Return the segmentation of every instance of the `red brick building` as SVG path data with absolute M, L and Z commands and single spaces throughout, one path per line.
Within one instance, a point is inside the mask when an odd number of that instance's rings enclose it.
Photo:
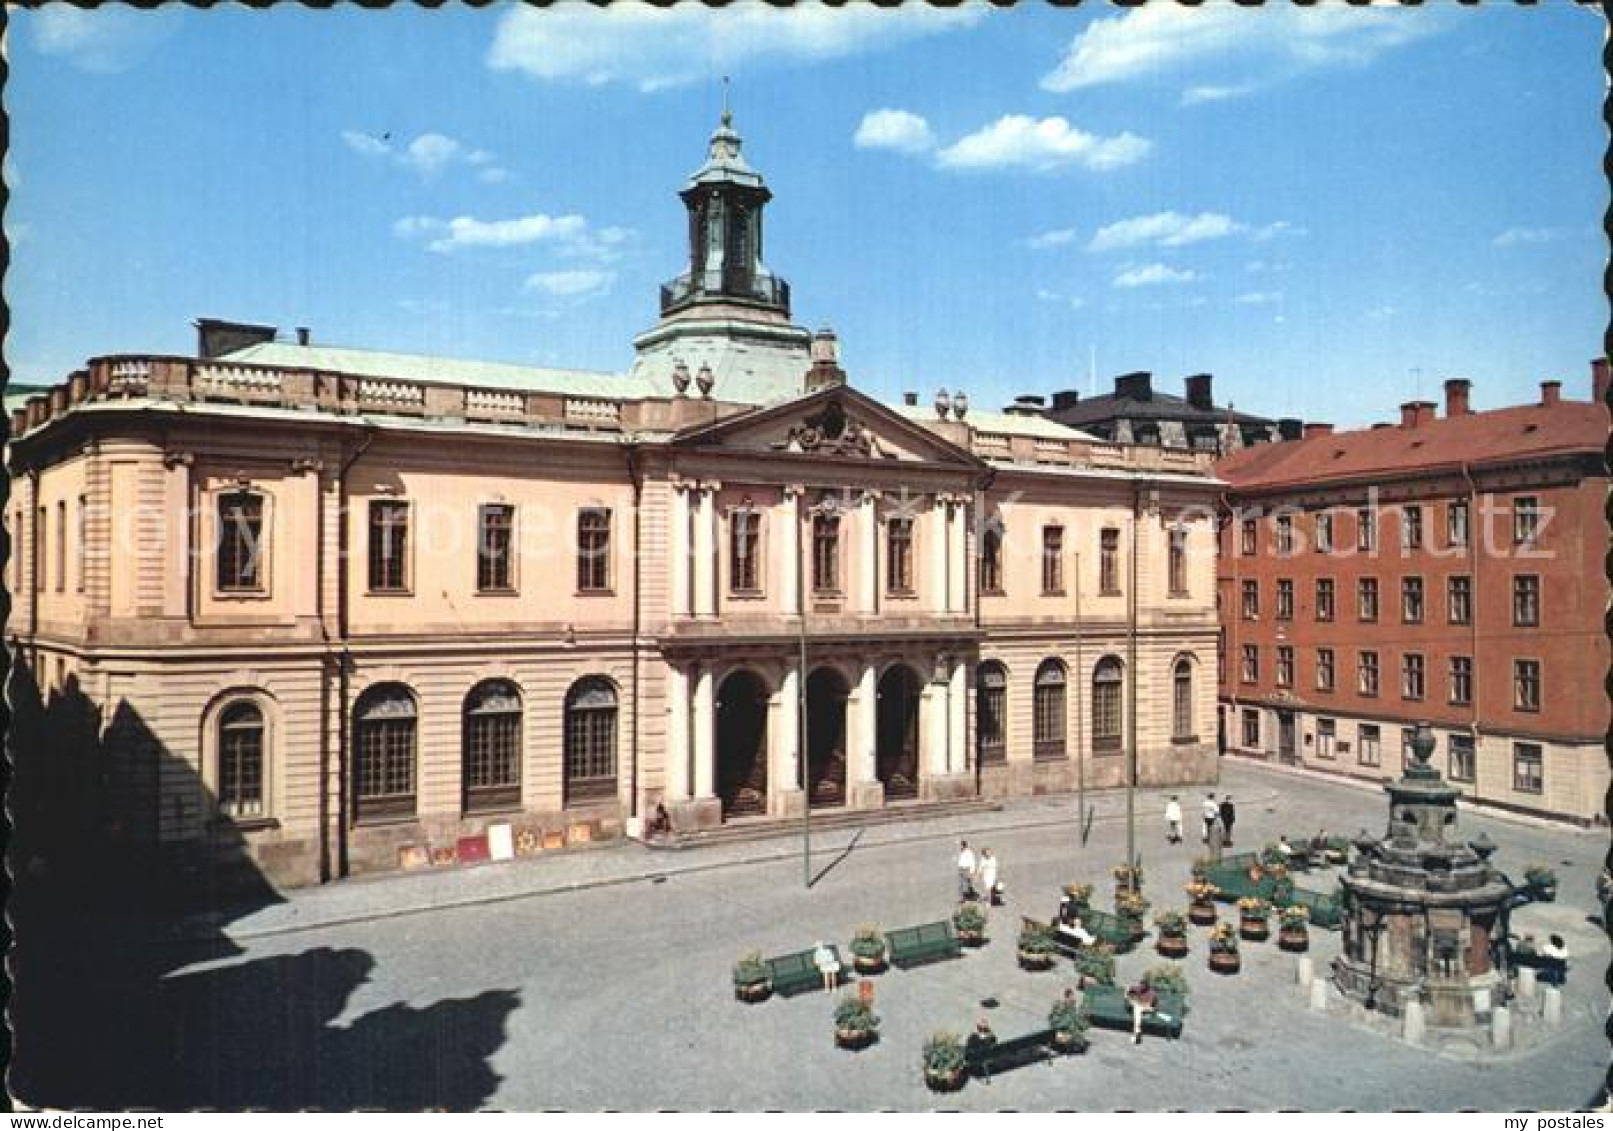
M 1439 739 L 1434 762 L 1471 800 L 1584 822 L 1606 819 L 1609 644 L 1602 625 L 1606 608 L 1608 372 L 1606 359 L 1592 363 L 1594 401 L 1564 400 L 1559 381 L 1543 381 L 1539 403 L 1475 412 L 1469 407 L 1469 381 L 1447 380 L 1444 416 L 1425 400 L 1402 405 L 1400 422 L 1342 434 L 1314 423 L 1298 438 L 1239 451 L 1218 463 L 1217 473 L 1231 484 L 1222 520 L 1218 582 L 1222 628 L 1220 682 L 1222 740 L 1227 751 L 1338 774 L 1385 780 L 1400 774 L 1411 727 L 1428 721 Z

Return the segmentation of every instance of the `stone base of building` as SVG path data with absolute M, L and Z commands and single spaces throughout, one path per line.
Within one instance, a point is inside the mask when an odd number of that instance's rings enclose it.
M 920 798 L 925 801 L 952 801 L 973 798 L 976 794 L 974 778 L 968 774 L 953 774 L 929 777 L 921 783 Z
M 1493 972 L 1472 977 L 1461 982 L 1439 983 L 1393 976 L 1380 971 L 1375 976 L 1369 967 L 1341 957 L 1333 963 L 1334 982 L 1345 997 L 1365 1005 L 1370 997 L 1374 1011 L 1397 1017 L 1404 1015 L 1406 1001 L 1414 998 L 1423 1002 L 1425 1023 L 1431 1027 L 1480 1029 L 1489 1025 L 1501 984 L 1500 976 Z
M 883 807 L 885 803 L 884 785 L 880 782 L 852 783 L 848 788 L 848 808 L 858 810 L 878 809 Z
M 672 802 L 667 806 L 675 828 L 680 831 L 693 831 L 717 827 L 723 824 L 722 804 L 720 799 L 712 797 Z
M 401 821 L 358 825 L 348 832 L 348 873 L 354 875 L 401 870 L 412 871 L 482 862 L 491 859 L 487 833 L 490 826 L 509 825 L 512 850 L 516 856 L 530 856 L 553 850 L 621 838 L 626 827 L 619 803 L 611 802 L 555 812 L 513 812 L 472 817 L 430 816 Z
M 770 814 L 780 818 L 801 817 L 805 810 L 806 793 L 802 790 L 781 790 L 774 792 L 770 798 Z

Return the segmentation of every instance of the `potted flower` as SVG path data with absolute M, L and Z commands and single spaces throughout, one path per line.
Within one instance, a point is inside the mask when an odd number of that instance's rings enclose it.
M 1054 937 L 1049 926 L 1030 920 L 1024 920 L 1019 938 L 1017 954 L 1019 965 L 1024 969 L 1032 971 L 1044 971 L 1051 968 L 1055 961 Z
M 1061 1053 L 1076 1054 L 1086 1051 L 1089 1045 L 1087 1034 L 1089 1022 L 1083 1005 L 1072 996 L 1067 996 L 1054 1002 L 1048 1017 L 1048 1027 L 1053 1031 L 1053 1044 Z
M 859 974 L 876 974 L 883 970 L 886 964 L 886 944 L 884 936 L 877 925 L 865 924 L 857 928 L 850 944 L 854 966 Z
M 1203 880 L 1195 880 L 1184 888 L 1190 900 L 1188 911 L 1188 919 L 1196 925 L 1213 926 L 1218 918 L 1214 900 L 1220 891 L 1215 885 Z
M 943 1092 L 955 1091 L 962 1086 L 965 1076 L 965 1058 L 963 1042 L 956 1033 L 949 1032 L 936 1032 L 925 1042 L 922 1053 L 925 1083 L 933 1090 Z
M 1117 894 L 1115 904 L 1116 914 L 1124 926 L 1129 928 L 1134 939 L 1140 940 L 1145 933 L 1144 920 L 1150 906 L 1150 902 L 1137 891 L 1129 890 Z
M 1114 984 L 1115 958 L 1113 948 L 1106 944 L 1100 943 L 1091 946 L 1083 947 L 1074 954 L 1073 962 L 1080 984 L 1083 988 L 1090 985 L 1110 985 Z
M 1068 903 L 1071 911 L 1078 914 L 1089 909 L 1093 888 L 1090 884 L 1071 883 L 1064 886 L 1063 891 L 1065 899 Z
M 1189 989 L 1185 973 L 1180 966 L 1173 963 L 1167 963 L 1150 968 L 1142 977 L 1141 982 L 1158 993 L 1170 993 L 1185 997 Z
M 1281 867 L 1286 867 L 1288 860 L 1276 843 L 1268 843 L 1260 851 L 1259 858 L 1262 865 L 1269 871 Z
M 1114 868 L 1112 874 L 1115 880 L 1117 898 L 1125 891 L 1140 891 L 1143 883 L 1143 870 L 1140 864 L 1136 865 L 1122 864 Z
M 847 994 L 837 1003 L 834 1014 L 835 1042 L 839 1047 L 853 1050 L 863 1048 L 877 1039 L 880 1020 L 873 1012 L 871 999 L 858 994 Z
M 1243 939 L 1251 941 L 1261 941 L 1269 938 L 1269 919 L 1272 907 L 1266 900 L 1255 897 L 1246 897 L 1238 901 L 1240 916 L 1239 933 Z
M 1544 902 L 1555 901 L 1558 880 L 1556 874 L 1551 868 L 1541 865 L 1532 865 L 1525 870 L 1525 883 L 1533 900 Z
M 768 968 L 765 964 L 759 951 L 752 951 L 742 956 L 733 966 L 733 980 L 736 997 L 740 1000 L 753 1003 L 765 1000 L 771 992 Z
M 1214 856 L 1201 856 L 1194 859 L 1191 864 L 1191 875 L 1196 880 L 1205 880 L 1210 872 L 1219 863 Z
M 1175 958 L 1185 957 L 1188 953 L 1187 930 L 1187 918 L 1181 911 L 1168 910 L 1155 915 L 1154 922 L 1159 934 L 1156 943 L 1156 950 L 1161 956 Z
M 958 907 L 953 916 L 953 927 L 959 941 L 962 945 L 974 947 L 982 945 L 985 940 L 986 915 L 984 910 L 978 903 L 968 902 Z
M 1309 942 L 1307 926 L 1310 916 L 1309 909 L 1302 905 L 1292 905 L 1281 909 L 1279 919 L 1278 945 L 1282 950 L 1295 953 L 1307 951 Z
M 1241 968 L 1241 961 L 1237 931 L 1231 923 L 1223 922 L 1214 926 L 1209 939 L 1208 964 L 1212 971 L 1223 974 L 1237 973 Z

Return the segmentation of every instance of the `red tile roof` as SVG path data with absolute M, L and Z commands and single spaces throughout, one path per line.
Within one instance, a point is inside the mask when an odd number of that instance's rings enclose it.
M 1314 436 L 1300 440 L 1262 444 L 1236 452 L 1217 463 L 1216 474 L 1243 490 L 1403 474 L 1407 472 L 1583 452 L 1601 455 L 1609 439 L 1609 410 L 1599 403 L 1563 400 L 1551 406 L 1537 404 L 1500 409 L 1432 420 L 1410 429 L 1399 425 Z

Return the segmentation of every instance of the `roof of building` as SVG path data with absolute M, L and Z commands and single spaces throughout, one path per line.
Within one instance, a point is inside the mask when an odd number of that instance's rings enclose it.
M 1097 437 L 1041 416 L 982 411 L 971 408 L 964 419 L 977 433 L 1024 436 L 1047 439 L 1098 441 Z M 901 404 L 886 406 L 903 416 L 920 424 L 926 424 L 937 419 L 933 408 Z
M 1196 407 L 1180 396 L 1154 391 L 1146 399 L 1113 392 L 1083 399 L 1065 409 L 1047 410 L 1048 417 L 1070 425 L 1078 425 L 1114 419 L 1152 420 L 1178 420 L 1217 426 L 1228 422 L 1269 425 L 1272 419 L 1239 412 L 1224 406 Z
M 8 416 L 13 411 L 26 408 L 27 402 L 34 397 L 48 394 L 51 390 L 51 386 L 40 386 L 11 383 L 6 386 L 4 397 L 4 410 Z
M 1574 453 L 1602 453 L 1609 437 L 1609 416 L 1605 407 L 1594 402 L 1563 401 L 1553 405 L 1526 405 L 1429 420 L 1412 427 L 1401 425 L 1338 433 L 1327 433 L 1296 440 L 1260 445 L 1236 452 L 1216 463 L 1216 474 L 1240 489 L 1278 487 L 1454 467 Z

